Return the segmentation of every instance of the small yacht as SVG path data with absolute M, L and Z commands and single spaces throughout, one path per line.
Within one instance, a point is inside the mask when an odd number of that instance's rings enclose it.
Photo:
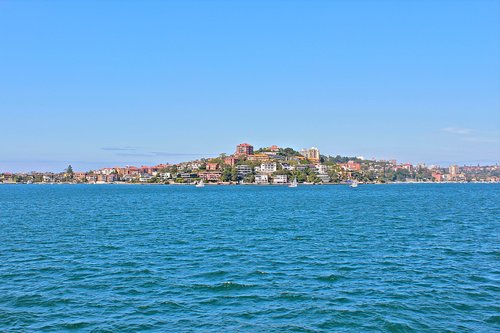
M 194 186 L 198 188 L 203 187 L 205 186 L 203 180 L 201 180 Z
M 358 182 L 357 181 L 353 181 L 350 185 L 350 187 L 354 188 L 358 187 Z
M 293 188 L 297 187 L 298 185 L 296 176 L 293 181 L 288 187 Z

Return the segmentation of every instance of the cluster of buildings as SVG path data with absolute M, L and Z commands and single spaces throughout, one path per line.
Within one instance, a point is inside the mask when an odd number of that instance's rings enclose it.
M 500 182 L 500 167 L 496 165 L 494 166 L 466 166 L 450 165 L 447 172 L 444 170 L 437 170 L 432 173 L 432 175 L 436 182 L 476 182 L 480 181 L 489 182 Z
M 395 160 L 366 160 L 361 157 L 354 158 L 322 156 L 318 148 L 314 147 L 297 151 L 291 148 L 281 148 L 275 145 L 255 150 L 251 144 L 243 143 L 236 146 L 235 152 L 230 155 L 222 154 L 218 157 L 191 161 L 174 164 L 161 164 L 153 166 L 141 166 L 109 167 L 87 172 L 73 171 L 70 166 L 64 173 L 0 173 L 0 183 L 135 183 L 193 183 L 202 180 L 209 183 L 230 183 L 285 184 L 291 182 L 295 177 L 299 182 L 316 183 L 335 183 L 348 182 L 353 180 L 369 183 L 398 182 L 500 182 L 500 166 L 462 166 L 452 165 L 448 168 L 442 168 L 438 166 L 414 165 L 407 163 L 398 164 Z

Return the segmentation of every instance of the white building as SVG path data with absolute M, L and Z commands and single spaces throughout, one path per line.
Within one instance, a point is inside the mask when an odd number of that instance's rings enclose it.
M 295 168 L 294 166 L 287 163 L 281 163 L 282 168 L 285 170 L 293 171 Z
M 288 182 L 288 178 L 287 175 L 275 175 L 273 178 L 273 183 L 276 184 L 284 184 Z
M 152 175 L 145 173 L 140 175 L 142 176 L 139 179 L 140 182 L 147 182 L 153 178 Z
M 267 174 L 259 174 L 255 176 L 255 183 L 258 184 L 267 184 L 269 183 L 269 179 Z
M 269 173 L 275 172 L 277 169 L 277 164 L 275 163 L 262 163 L 260 167 L 260 172 Z
M 455 176 L 459 173 L 459 169 L 457 165 L 450 165 L 449 167 L 449 171 L 450 175 Z
M 245 176 L 252 173 L 252 167 L 248 165 L 237 165 L 236 167 L 238 175 L 243 176 Z
M 323 183 L 328 182 L 330 182 L 331 179 L 328 174 L 319 174 L 318 177 Z
M 328 166 L 319 164 L 318 164 L 316 165 L 315 166 L 315 167 L 318 173 L 322 174 L 326 174 L 328 171 Z
M 47 183 L 49 182 L 53 182 L 53 177 L 51 176 L 44 175 L 42 176 L 43 178 L 43 182 Z
M 199 170 L 202 164 L 198 162 L 193 162 L 189 164 L 191 170 Z
M 110 175 L 111 174 L 116 172 L 114 168 L 105 168 L 98 170 L 94 170 L 94 174 Z
M 169 172 L 164 172 L 166 173 L 161 173 L 160 176 L 162 179 L 170 179 L 172 178 L 172 174 Z

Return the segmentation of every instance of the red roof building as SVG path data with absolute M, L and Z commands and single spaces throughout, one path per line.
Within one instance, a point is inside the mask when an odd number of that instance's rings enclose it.
M 230 156 L 231 157 L 227 157 L 224 159 L 224 163 L 227 165 L 234 166 L 238 161 L 239 160 L 234 157 Z
M 355 171 L 357 171 L 361 170 L 361 164 L 353 161 L 348 161 L 346 165 L 348 170 Z
M 280 148 L 278 146 L 274 145 L 270 147 L 269 146 L 269 150 L 272 152 L 279 152 Z
M 219 164 L 217 163 L 207 163 L 206 166 L 206 170 L 209 171 L 215 171 L 219 169 Z
M 243 143 L 236 146 L 236 150 L 235 155 L 238 156 L 244 156 L 253 155 L 253 146 L 247 143 Z
M 432 176 L 434 179 L 434 181 L 439 182 L 443 181 L 442 180 L 442 174 L 437 172 L 433 172 L 432 175 Z

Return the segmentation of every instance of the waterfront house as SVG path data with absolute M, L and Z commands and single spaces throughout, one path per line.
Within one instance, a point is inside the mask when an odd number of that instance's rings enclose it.
M 14 183 L 14 175 L 11 173 L 5 173 L 3 177 L 3 183 L 8 184 Z
M 133 175 L 126 174 L 121 177 L 121 180 L 127 182 L 131 182 L 137 178 L 136 176 L 131 176 Z
M 84 172 L 74 172 L 73 177 L 74 180 L 80 182 L 81 182 L 85 181 L 86 173 Z
M 255 175 L 255 183 L 258 184 L 267 184 L 269 183 L 269 179 L 267 174 L 259 174 Z
M 442 174 L 438 172 L 432 172 L 432 178 L 435 180 L 433 181 L 440 182 L 442 181 Z
M 94 174 L 87 174 L 86 177 L 87 182 L 92 183 L 96 183 L 98 179 L 98 175 Z
M 199 178 L 200 178 L 207 181 L 220 181 L 222 176 L 222 173 L 220 172 L 201 172 L 203 173 L 199 173 Z
M 331 179 L 329 175 L 327 174 L 318 174 L 317 177 L 324 183 L 330 182 Z
M 117 181 L 118 181 L 118 175 L 114 173 L 113 173 L 111 174 L 110 174 L 106 176 L 106 180 L 104 180 L 108 183 L 111 183 Z
M 54 182 L 54 175 L 52 174 L 44 174 L 42 178 L 43 180 L 43 182 L 48 183 Z
M 180 173 L 179 177 L 183 179 L 187 179 L 198 178 L 198 174 L 194 173 L 184 172 L 185 173 Z
M 287 175 L 277 175 L 273 176 L 273 183 L 276 184 L 284 184 L 288 182 L 288 178 Z
M 163 172 L 165 173 L 160 173 L 160 177 L 165 180 L 167 179 L 171 179 L 172 178 L 172 174 L 169 172 Z
M 145 183 L 143 182 L 147 182 L 150 181 L 153 177 L 152 175 L 147 173 L 143 173 L 143 175 L 142 173 L 139 179 L 139 181 Z

